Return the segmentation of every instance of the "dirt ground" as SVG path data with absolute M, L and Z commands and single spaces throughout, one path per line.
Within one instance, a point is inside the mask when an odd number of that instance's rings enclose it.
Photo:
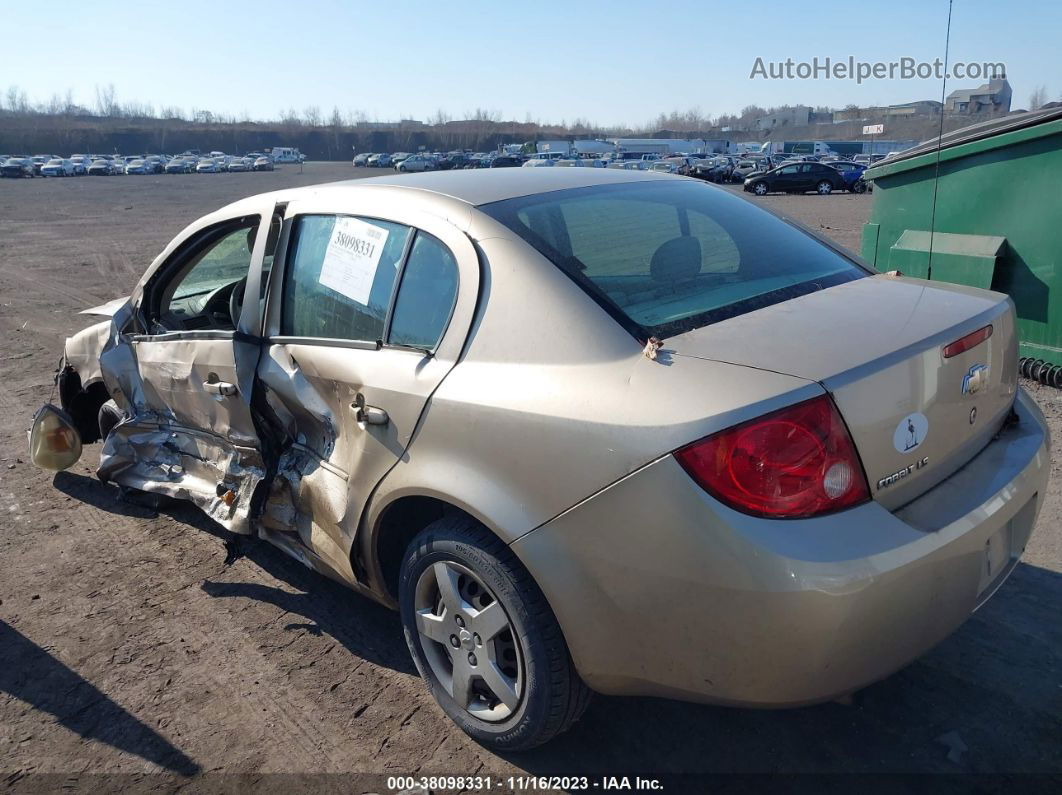
M 342 163 L 288 167 L 273 173 L 0 181 L 0 442 L 0 785 L 68 787 L 75 780 L 161 790 L 189 775 L 264 786 L 273 774 L 339 774 L 318 781 L 366 792 L 370 781 L 350 774 L 557 775 L 764 773 L 1062 773 L 1062 557 L 1059 447 L 1052 458 L 1054 480 L 1037 530 L 1023 562 L 997 596 L 948 641 L 890 678 L 861 691 L 848 706 L 837 703 L 789 711 L 747 711 L 651 700 L 597 697 L 577 727 L 543 749 L 503 759 L 467 740 L 436 709 L 412 669 L 396 615 L 314 574 L 263 542 L 248 542 L 245 557 L 224 566 L 226 534 L 187 506 L 158 512 L 124 502 L 94 478 L 95 445 L 72 471 L 52 475 L 27 464 L 25 432 L 35 409 L 48 398 L 64 338 L 89 322 L 77 310 L 126 294 L 158 251 L 189 221 L 237 198 L 266 190 L 371 174 Z M 758 199 L 856 249 L 872 196 L 808 196 Z M 1062 391 L 1030 387 L 1062 440 Z M 678 780 L 669 790 L 705 791 L 695 778 Z

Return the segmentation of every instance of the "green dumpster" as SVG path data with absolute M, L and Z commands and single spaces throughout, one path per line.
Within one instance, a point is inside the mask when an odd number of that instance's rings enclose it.
M 1062 106 L 1038 111 L 1014 114 L 952 132 L 939 139 L 934 139 L 869 168 L 865 176 L 874 183 L 874 205 L 862 236 L 861 256 L 881 271 L 898 270 L 907 276 L 960 283 L 1008 293 L 1016 305 L 1023 373 L 1062 387 Z

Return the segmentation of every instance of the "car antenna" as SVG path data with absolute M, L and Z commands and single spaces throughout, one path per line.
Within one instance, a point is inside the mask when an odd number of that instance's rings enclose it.
M 940 120 L 936 151 L 931 209 L 929 248 L 926 279 L 931 281 L 933 248 L 935 232 L 935 217 L 937 202 L 940 163 L 944 123 L 947 79 L 949 62 L 950 32 L 953 0 L 949 0 L 945 45 L 944 64 L 944 73 L 942 77 Z

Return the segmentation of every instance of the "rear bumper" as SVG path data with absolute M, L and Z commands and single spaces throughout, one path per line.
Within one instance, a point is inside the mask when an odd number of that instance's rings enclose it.
M 753 518 L 728 509 L 700 490 L 670 456 L 660 459 L 515 542 L 512 547 L 542 587 L 562 627 L 578 670 L 591 687 L 605 693 L 651 695 L 746 706 L 793 706 L 826 700 L 886 677 L 952 633 L 1003 582 L 1024 550 L 1043 500 L 1049 469 L 1049 435 L 1041 413 L 1022 391 L 1015 406 L 1020 421 L 996 438 L 958 473 L 894 514 L 874 502 L 837 514 L 810 520 L 774 521 Z

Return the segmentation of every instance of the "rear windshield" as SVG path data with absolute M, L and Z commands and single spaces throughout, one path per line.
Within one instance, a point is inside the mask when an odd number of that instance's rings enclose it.
M 483 205 L 478 208 L 514 231 L 562 270 L 636 336 L 664 338 L 865 276 L 867 272 L 807 233 L 725 191 L 695 182 L 670 181 L 633 183 L 557 191 Z

